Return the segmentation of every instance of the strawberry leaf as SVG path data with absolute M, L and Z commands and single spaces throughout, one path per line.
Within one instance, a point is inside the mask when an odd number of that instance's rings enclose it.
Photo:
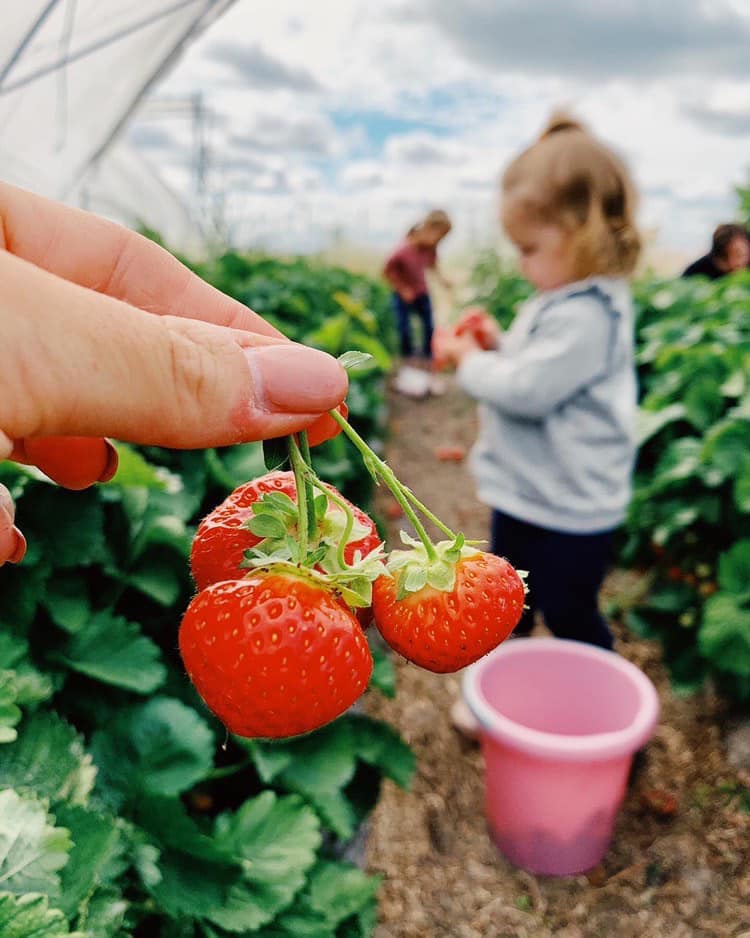
M 82 737 L 54 712 L 39 712 L 23 722 L 18 739 L 9 745 L 0 748 L 0 787 L 14 788 L 22 794 L 31 793 L 54 802 L 66 799 L 73 804 L 85 804 L 93 786 L 96 773 L 90 756 L 85 752 Z
M 15 676 L 13 672 L 0 672 L 0 743 L 7 743 L 16 740 L 17 734 L 15 727 L 21 720 L 22 712 L 16 703 L 17 697 L 17 688 L 14 680 Z
M 246 526 L 252 533 L 261 538 L 283 538 L 286 534 L 286 526 L 282 520 L 271 514 L 263 512 L 264 513 L 256 513 L 246 522 Z
M 97 887 L 107 880 L 107 865 L 122 849 L 120 830 L 111 816 L 100 814 L 82 807 L 63 806 L 56 812 L 57 821 L 70 831 L 73 844 L 68 861 L 61 873 L 62 897 L 59 905 L 69 917 L 80 914 L 85 908 Z
M 56 898 L 60 893 L 60 880 L 58 872 L 67 862 L 71 844 L 69 831 L 64 828 L 54 826 L 54 819 L 48 816 L 45 807 L 40 801 L 22 798 L 11 788 L 0 791 L 0 889 L 18 894 L 40 892 Z
M 428 572 L 425 567 L 417 566 L 408 566 L 399 579 L 399 589 L 408 592 L 415 592 L 421 589 L 426 585 L 428 578 Z
M 373 659 L 373 670 L 370 685 L 376 688 L 388 698 L 394 698 L 396 691 L 396 673 L 391 656 L 380 642 L 372 642 L 370 647 Z
M 214 734 L 196 711 L 177 700 L 165 697 L 156 697 L 141 705 L 121 710 L 107 729 L 94 732 L 91 743 L 91 751 L 100 771 L 100 787 L 107 800 L 114 804 L 148 794 L 177 795 L 206 776 L 213 763 Z
M 369 363 L 373 360 L 373 356 L 368 353 L 352 350 L 344 353 L 338 356 L 337 360 L 341 366 L 348 370 L 351 370 Z
M 307 872 L 313 864 L 322 839 L 318 819 L 313 811 L 294 795 L 280 798 L 272 792 L 267 791 L 247 802 L 234 814 L 220 815 L 215 824 L 215 841 L 221 850 L 244 861 L 242 878 L 230 889 L 228 901 L 223 908 L 213 909 L 205 916 L 220 927 L 233 931 L 254 930 L 267 923 L 291 903 L 295 895 L 304 885 Z
M 31 894 L 16 896 L 9 894 L 0 894 L 0 934 L 6 938 L 65 938 L 85 938 L 85 932 L 70 932 L 65 915 L 61 910 L 49 906 L 48 896 Z
M 119 616 L 114 616 L 110 611 L 104 610 L 92 616 L 84 629 L 73 635 L 63 647 L 60 658 L 72 669 L 104 683 L 124 688 L 140 694 L 150 694 L 163 683 L 166 672 L 159 649 L 153 641 L 142 634 L 139 626 Z

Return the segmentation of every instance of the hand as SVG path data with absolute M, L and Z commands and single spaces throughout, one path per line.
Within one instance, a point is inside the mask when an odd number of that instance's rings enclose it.
M 498 349 L 501 343 L 502 331 L 497 321 L 482 307 L 474 306 L 465 309 L 455 327 L 456 334 L 461 335 L 469 333 L 474 337 L 481 348 L 485 350 Z
M 218 446 L 283 435 L 309 427 L 320 415 L 341 403 L 347 391 L 347 374 L 330 355 L 288 341 L 253 311 L 209 286 L 156 244 L 110 222 L 0 183 L 0 458 L 33 463 L 63 485 L 78 489 L 112 477 L 116 468 L 115 449 L 101 437 L 110 436 L 135 443 L 184 448 Z M 20 559 L 24 549 L 13 525 L 13 505 L 5 489 L 0 489 L 0 562 Z
M 416 293 L 414 289 L 409 287 L 404 287 L 399 290 L 399 294 L 401 298 L 405 303 L 409 304 L 413 303 L 416 298 Z
M 453 366 L 457 367 L 466 355 L 472 352 L 481 351 L 481 347 L 471 333 L 466 333 L 459 335 L 449 330 L 436 331 L 433 340 L 433 355 L 440 368 Z

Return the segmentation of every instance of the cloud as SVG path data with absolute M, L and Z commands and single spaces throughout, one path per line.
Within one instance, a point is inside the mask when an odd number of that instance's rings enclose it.
M 696 105 L 683 108 L 683 113 L 704 129 L 729 137 L 743 137 L 750 136 L 750 111 L 739 112 L 726 110 L 709 106 Z
M 414 132 L 389 138 L 386 143 L 385 152 L 387 158 L 404 163 L 422 165 L 449 165 L 461 163 L 462 155 L 454 141 L 438 137 L 428 133 L 420 132 Z
M 381 186 L 385 181 L 385 174 L 380 163 L 373 161 L 360 161 L 351 163 L 345 166 L 339 176 L 340 182 L 345 188 L 366 190 Z
M 253 90 L 273 90 L 284 89 L 306 93 L 321 91 L 321 85 L 311 72 L 301 66 L 291 66 L 265 52 L 258 43 L 250 45 L 229 40 L 220 40 L 211 45 L 207 51 L 207 57 L 230 68 Z
M 518 72 L 583 78 L 628 76 L 634 78 L 677 74 L 747 74 L 750 39 L 750 19 L 736 11 L 727 0 L 712 0 L 711 4 L 678 0 L 621 0 L 617 3 L 605 3 L 600 0 L 498 0 L 465 0 L 460 5 L 453 0 L 422 0 L 415 14 L 437 27 L 467 58 L 499 73 Z
M 230 143 L 236 147 L 275 152 L 290 151 L 307 153 L 313 155 L 324 156 L 331 153 L 335 132 L 331 124 L 320 115 L 286 117 L 277 114 L 265 113 L 256 116 L 251 127 L 246 131 L 230 135 Z

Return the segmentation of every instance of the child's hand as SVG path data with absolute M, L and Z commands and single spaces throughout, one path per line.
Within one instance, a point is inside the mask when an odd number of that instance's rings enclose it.
M 460 335 L 471 334 L 480 347 L 485 350 L 499 349 L 502 332 L 497 322 L 484 308 L 478 306 L 466 308 L 455 328 L 455 334 Z
M 416 298 L 416 293 L 413 288 L 408 287 L 404 287 L 398 292 L 401 298 L 405 303 L 409 304 L 413 303 Z
M 439 369 L 458 366 L 466 355 L 475 351 L 482 350 L 475 338 L 469 333 L 458 335 L 453 331 L 445 329 L 439 329 L 434 332 L 432 348 L 435 367 Z

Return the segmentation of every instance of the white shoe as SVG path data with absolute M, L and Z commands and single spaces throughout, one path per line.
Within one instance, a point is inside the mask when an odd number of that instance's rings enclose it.
M 431 377 L 428 373 L 419 369 L 404 365 L 399 370 L 393 382 L 393 387 L 397 392 L 413 398 L 424 398 L 430 393 Z

